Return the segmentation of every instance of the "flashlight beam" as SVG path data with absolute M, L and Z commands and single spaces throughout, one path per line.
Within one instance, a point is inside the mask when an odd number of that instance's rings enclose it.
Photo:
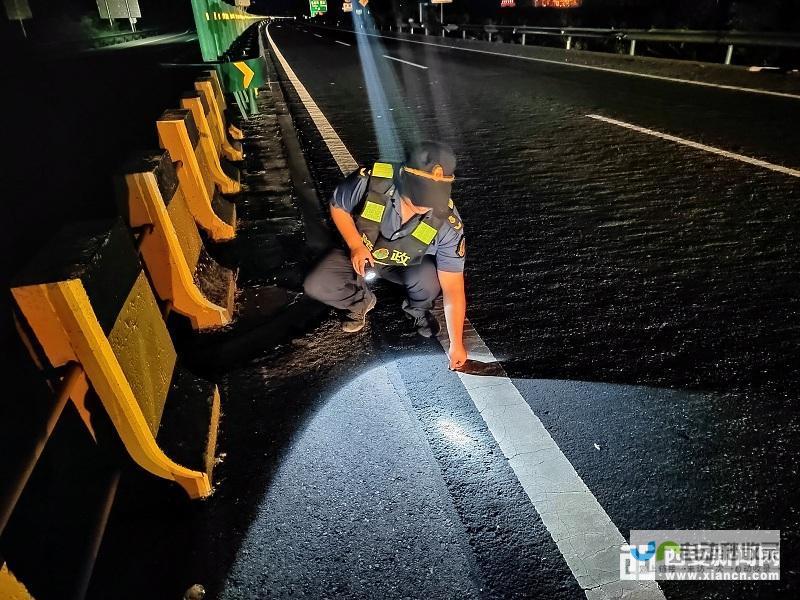
M 401 59 L 387 55 L 383 55 L 384 58 L 402 63 L 422 69 L 427 70 L 429 67 Z

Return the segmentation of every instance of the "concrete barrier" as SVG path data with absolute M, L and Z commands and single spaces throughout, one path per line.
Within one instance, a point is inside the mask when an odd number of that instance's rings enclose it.
M 204 229 L 213 241 L 223 241 L 235 238 L 236 216 L 235 205 L 224 198 L 214 182 L 207 156 L 200 146 L 200 133 L 190 110 L 182 109 L 169 109 L 156 121 L 160 145 L 169 152 L 173 159 L 179 162 L 176 168 L 179 182 L 184 192 L 189 209 L 198 225 Z
M 239 169 L 227 162 L 226 160 L 223 167 L 223 158 L 212 134 L 208 118 L 210 117 L 210 106 L 205 99 L 199 92 L 185 92 L 181 99 L 181 108 L 190 110 L 199 133 L 200 137 L 196 151 L 203 154 L 203 162 L 209 167 L 212 179 L 223 194 L 234 194 L 241 191 Z
M 157 476 L 177 482 L 193 499 L 210 495 L 220 407 L 219 393 L 216 385 L 196 377 L 177 364 L 177 356 L 155 297 L 141 265 L 129 231 L 120 220 L 84 223 L 65 227 L 27 266 L 12 287 L 12 296 L 50 367 L 78 366 L 102 404 L 129 455 L 142 468 Z
M 219 155 L 230 161 L 239 161 L 243 159 L 243 151 L 241 141 L 242 137 L 230 140 L 233 136 L 226 128 L 226 123 L 224 107 L 220 105 L 220 101 L 213 84 L 215 80 L 210 75 L 196 79 L 194 84 L 196 90 L 205 100 L 209 107 L 209 122 L 212 135 Z
M 223 326 L 231 321 L 234 309 L 235 277 L 232 271 L 218 264 L 207 252 L 187 204 L 187 200 L 168 151 L 146 153 L 129 163 L 125 169 L 125 185 L 121 200 L 123 215 L 132 229 L 143 228 L 139 245 L 141 254 L 159 299 L 170 303 L 172 309 L 188 318 L 195 330 Z

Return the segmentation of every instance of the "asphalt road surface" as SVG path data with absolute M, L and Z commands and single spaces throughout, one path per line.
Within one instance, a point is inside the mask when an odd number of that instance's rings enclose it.
M 798 314 L 797 215 L 800 100 L 641 78 L 374 37 L 359 44 L 352 33 L 272 25 L 274 42 L 351 154 L 362 164 L 395 156 L 400 144 L 423 138 L 441 139 L 454 146 L 459 160 L 454 196 L 467 230 L 468 318 L 570 463 L 619 530 L 640 529 L 781 529 L 784 558 L 781 583 L 662 584 L 667 598 L 788 598 L 797 593 L 798 497 L 796 454 L 800 433 L 797 410 Z M 380 307 L 375 316 L 380 342 L 420 421 L 474 555 L 476 592 L 501 597 L 579 597 L 581 576 L 550 538 L 508 465 L 464 389 L 451 372 L 432 373 L 437 347 L 413 345 L 392 323 L 398 311 Z M 289 95 L 320 193 L 329 194 L 341 174 L 298 97 Z M 454 447 L 461 433 L 468 449 Z
M 362 333 L 347 337 L 327 313 L 289 343 L 272 344 L 270 334 L 249 361 L 223 356 L 244 329 L 254 348 L 268 324 L 248 330 L 247 297 L 300 298 L 286 320 L 309 308 L 300 296 L 302 276 L 311 265 L 308 224 L 301 216 L 283 152 L 280 101 L 267 90 L 258 97 L 261 114 L 245 123 L 244 192 L 239 199 L 239 327 L 209 353 L 226 367 L 197 372 L 221 384 L 223 413 L 213 497 L 191 504 L 173 485 L 130 468 L 123 474 L 88 598 L 179 598 L 192 583 L 204 584 L 211 598 L 427 598 L 558 599 L 620 597 L 605 583 L 617 578 L 618 540 L 632 529 L 781 529 L 783 560 L 780 583 L 662 583 L 665 597 L 700 600 L 798 597 L 799 524 L 797 377 L 798 348 L 797 177 L 773 167 L 800 168 L 800 100 L 704 87 L 377 38 L 360 47 L 352 33 L 273 26 L 269 28 L 280 51 L 356 161 L 397 158 L 402 143 L 427 137 L 452 143 L 459 159 L 454 197 L 467 228 L 469 321 L 488 348 L 472 357 L 486 360 L 490 350 L 506 374 L 490 363 L 483 376 L 471 379 L 449 371 L 439 342 L 418 338 L 403 320 L 398 290 L 378 283 L 379 304 Z M 11 203 L 2 277 L 8 277 L 65 219 L 107 216 L 115 211 L 110 173 L 133 150 L 156 145 L 153 120 L 191 84 L 192 72 L 157 64 L 198 60 L 188 35 L 57 60 L 10 79 L 21 83 L 7 137 L 37 144 L 37 160 L 19 154 L 9 170 L 9 195 L 35 201 Z M 75 569 L 60 525 L 37 534 L 19 528 L 38 578 L 51 580 L 39 598 L 62 597 L 62 583 Z M 329 195 L 342 174 L 299 97 L 284 86 L 318 191 Z M 81 492 L 58 450 L 80 463 L 82 450 L 68 435 L 65 444 L 49 446 L 59 486 L 41 472 L 45 493 L 36 507 L 58 525 L 75 520 L 52 492 Z M 694 149 L 663 135 L 706 145 Z M 73 433 L 86 434 L 73 413 Z

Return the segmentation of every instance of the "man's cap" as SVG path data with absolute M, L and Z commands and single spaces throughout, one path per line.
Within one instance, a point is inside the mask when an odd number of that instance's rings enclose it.
M 456 158 L 451 148 L 444 144 L 432 141 L 423 141 L 411 149 L 401 170 L 399 178 L 399 188 L 402 195 L 409 197 L 414 205 L 432 208 L 434 216 L 444 220 L 450 212 L 449 202 L 456 163 Z

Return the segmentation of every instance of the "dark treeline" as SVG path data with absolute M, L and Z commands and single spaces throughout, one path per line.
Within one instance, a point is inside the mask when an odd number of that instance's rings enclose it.
M 728 29 L 759 31 L 794 31 L 800 33 L 800 1 L 796 0 L 584 0 L 581 8 L 567 9 L 532 8 L 533 0 L 517 0 L 516 8 L 500 8 L 500 0 L 456 0 L 444 7 L 445 23 L 482 23 L 547 25 L 560 26 L 661 28 Z M 369 8 L 379 22 L 418 20 L 419 8 L 417 2 L 406 0 L 370 0 Z M 308 0 L 295 0 L 293 8 L 284 0 L 259 0 L 253 4 L 263 13 L 292 11 L 296 14 L 308 14 Z M 341 0 L 329 0 L 329 17 L 341 16 Z M 439 6 L 428 5 L 426 9 L 429 21 L 439 21 Z
M 500 0 L 456 0 L 444 7 L 445 23 L 475 23 L 520 24 L 560 26 L 715 29 L 800 32 L 800 0 L 584 0 L 581 8 L 567 9 L 533 8 L 533 0 L 517 0 L 516 8 L 500 8 Z M 110 29 L 108 22 L 100 19 L 97 0 L 28 0 L 33 17 L 23 23 L 31 42 L 79 39 L 101 34 Z M 192 26 L 191 0 L 138 0 L 142 15 L 137 27 L 170 31 Z M 419 4 L 412 0 L 370 0 L 369 7 L 378 23 L 418 20 Z M 308 14 L 308 0 L 253 0 L 252 10 L 261 14 Z M 5 43 L 22 39 L 20 23 L 6 19 L 4 14 L 0 21 L 0 37 Z M 329 19 L 343 18 L 340 0 L 329 0 Z M 439 21 L 439 6 L 428 4 L 424 10 L 425 19 L 431 22 Z M 117 20 L 113 28 L 123 30 L 129 27 L 126 20 Z

